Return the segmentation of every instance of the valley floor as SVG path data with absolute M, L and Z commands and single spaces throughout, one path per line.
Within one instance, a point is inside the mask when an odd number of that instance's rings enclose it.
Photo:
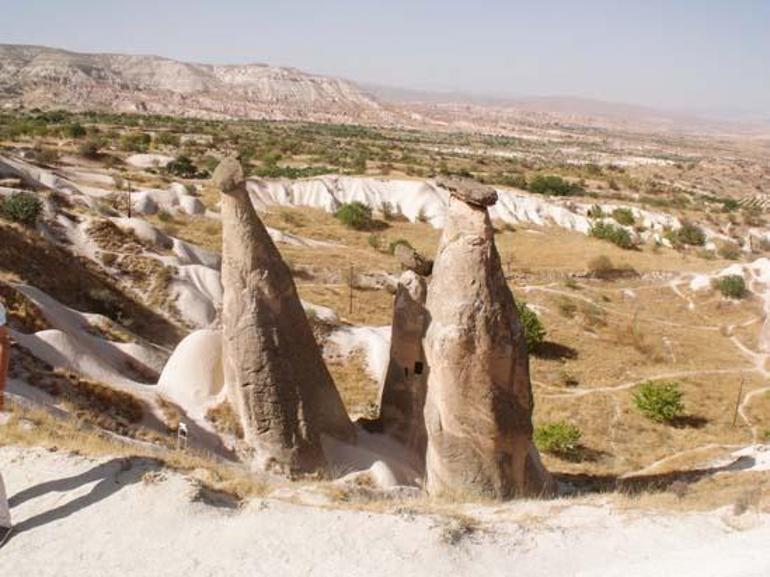
M 500 505 L 476 505 L 460 514 L 419 514 L 405 505 L 391 514 L 305 504 L 296 499 L 253 499 L 239 508 L 225 498 L 206 491 L 188 477 L 159 468 L 154 462 L 140 459 L 96 459 L 58 451 L 0 447 L 0 467 L 9 493 L 16 533 L 0 552 L 0 574 L 18 577 L 76 575 L 80 577 L 101 576 L 344 575 L 348 577 L 388 575 L 581 576 L 765 577 L 770 574 L 770 515 L 754 509 L 739 513 L 731 507 L 705 513 L 624 512 L 599 497 L 544 502 L 522 501 Z

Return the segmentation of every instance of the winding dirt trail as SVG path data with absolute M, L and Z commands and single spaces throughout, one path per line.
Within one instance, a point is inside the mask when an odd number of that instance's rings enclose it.
M 536 381 L 532 383 L 539 388 L 557 392 L 542 392 L 542 398 L 576 398 L 597 394 L 611 395 L 614 409 L 610 425 L 610 445 L 616 455 L 618 454 L 614 432 L 621 416 L 620 403 L 615 393 L 633 388 L 649 380 L 673 379 L 703 375 L 757 373 L 765 380 L 770 382 L 770 371 L 767 366 L 770 361 L 770 329 L 770 310 L 770 289 L 757 279 L 753 270 L 749 269 L 752 275 L 747 288 L 763 300 L 765 314 L 740 324 L 727 327 L 729 335 L 737 326 L 744 327 L 763 322 L 758 352 L 749 348 L 733 334 L 729 340 L 750 364 L 746 366 L 716 369 L 665 372 L 625 382 L 618 385 L 578 390 L 565 390 Z M 671 453 L 638 470 L 623 474 L 621 478 L 634 477 L 653 473 L 660 467 L 683 457 L 717 449 L 736 450 L 745 446 L 740 444 L 707 443 L 703 445 Z M 752 423 L 747 411 L 753 400 L 762 395 L 770 392 L 770 385 L 752 390 L 743 396 L 737 409 L 738 415 L 751 432 L 753 444 L 760 442 L 760 432 L 758 426 Z M 551 286 L 530 286 L 528 290 L 538 290 L 579 300 L 598 306 L 610 313 L 622 316 L 628 315 L 596 302 L 584 296 L 556 289 Z M 680 289 L 680 285 L 687 283 L 687 276 L 683 275 L 655 287 L 668 286 L 675 296 L 685 301 L 689 310 L 693 311 L 698 307 L 691 297 Z M 686 325 L 664 321 L 659 322 L 664 325 L 703 330 L 721 330 L 722 327 L 711 325 Z

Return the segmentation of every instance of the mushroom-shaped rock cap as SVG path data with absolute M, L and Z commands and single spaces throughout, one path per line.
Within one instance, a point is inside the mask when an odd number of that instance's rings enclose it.
M 214 171 L 212 178 L 214 185 L 218 187 L 222 192 L 226 193 L 230 192 L 240 185 L 244 180 L 243 170 L 239 161 L 234 157 L 227 157 L 221 161 Z
M 449 191 L 452 196 L 470 205 L 482 208 L 494 205 L 497 201 L 498 197 L 497 193 L 492 187 L 479 183 L 474 180 L 468 178 L 450 177 L 440 177 L 435 180 L 437 185 Z

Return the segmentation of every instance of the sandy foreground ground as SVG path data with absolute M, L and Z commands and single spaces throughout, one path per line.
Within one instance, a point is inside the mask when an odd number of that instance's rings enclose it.
M 402 511 L 394 515 L 299 504 L 276 499 L 255 499 L 238 509 L 226 500 L 202 493 L 188 477 L 162 470 L 149 461 L 84 457 L 66 453 L 0 447 L 0 469 L 6 482 L 17 533 L 0 552 L 0 575 L 17 577 L 48 576 L 329 576 L 431 575 L 546 576 L 767 577 L 770 573 L 770 517 L 750 512 L 737 517 L 727 509 L 704 514 L 620 513 L 599 502 L 523 502 L 473 509 L 473 516 L 481 521 L 479 529 L 453 543 L 445 534 L 450 519 Z

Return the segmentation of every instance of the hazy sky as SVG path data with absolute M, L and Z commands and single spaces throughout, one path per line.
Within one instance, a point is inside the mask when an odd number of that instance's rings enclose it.
M 42 44 L 82 51 L 145 53 L 205 62 L 267 62 L 367 82 L 404 87 L 469 92 L 494 95 L 569 95 L 687 110 L 752 110 L 770 113 L 770 0 L 476 0 L 463 2 L 456 0 L 317 0 L 295 1 L 224 0 L 210 1 L 182 0 L 0 0 L 0 42 Z

